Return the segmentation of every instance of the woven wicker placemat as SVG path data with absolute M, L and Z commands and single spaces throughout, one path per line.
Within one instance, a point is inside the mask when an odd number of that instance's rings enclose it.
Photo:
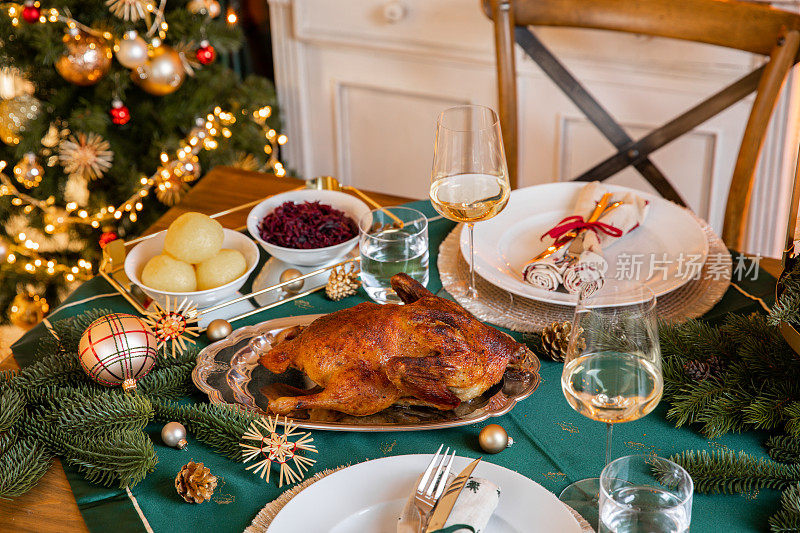
M 482 296 L 480 300 L 472 300 L 466 296 L 466 290 L 469 268 L 460 251 L 460 237 L 462 225 L 457 225 L 440 245 L 437 263 L 443 287 L 464 307 L 480 320 L 520 332 L 538 332 L 553 322 L 573 319 L 574 307 L 547 303 L 513 295 L 513 305 L 508 309 L 508 292 L 493 285 L 476 275 L 476 283 Z M 708 258 L 714 257 L 714 261 L 706 261 L 698 278 L 690 281 L 683 286 L 658 298 L 657 307 L 659 317 L 666 320 L 681 322 L 701 316 L 711 309 L 724 295 L 731 282 L 732 258 L 724 243 L 705 221 L 695 216 L 706 236 L 708 243 Z
M 257 515 L 248 527 L 244 531 L 244 533 L 266 533 L 270 525 L 280 511 L 299 493 L 314 483 L 325 477 L 349 466 L 350 465 L 344 465 L 333 469 L 328 469 L 318 473 L 299 484 L 289 489 L 280 496 L 266 505 Z M 583 533 L 594 533 L 594 528 L 574 510 L 565 504 L 567 508 L 574 516 L 580 525 Z

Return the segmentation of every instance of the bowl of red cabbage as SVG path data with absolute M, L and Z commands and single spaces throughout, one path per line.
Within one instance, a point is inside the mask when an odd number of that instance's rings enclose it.
M 345 257 L 358 243 L 358 220 L 371 209 L 358 198 L 342 192 L 323 190 L 296 190 L 275 195 L 265 200 L 252 209 L 248 216 L 247 225 L 249 233 L 270 255 L 288 263 L 304 266 L 323 265 Z

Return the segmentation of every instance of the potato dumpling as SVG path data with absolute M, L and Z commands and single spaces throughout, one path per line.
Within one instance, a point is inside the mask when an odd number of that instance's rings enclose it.
M 163 291 L 174 292 L 188 292 L 195 291 L 197 286 L 196 277 L 194 269 L 190 264 L 176 259 L 165 254 L 161 254 L 153 257 L 146 264 L 142 272 L 141 280 L 144 285 L 150 288 Z
M 224 238 L 224 232 L 222 226 L 215 220 L 201 213 L 191 212 L 179 216 L 169 227 L 166 234 L 164 245 L 164 251 L 173 257 L 187 263 L 197 264 L 213 257 L 220 251 Z
M 245 258 L 238 250 L 228 249 L 223 249 L 213 257 L 203 262 L 196 265 L 196 274 L 198 290 L 204 290 L 214 288 L 229 283 L 244 274 L 247 267 Z

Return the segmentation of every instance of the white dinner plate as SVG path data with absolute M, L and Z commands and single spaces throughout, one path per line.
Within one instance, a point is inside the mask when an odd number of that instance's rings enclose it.
M 578 297 L 563 290 L 549 291 L 535 287 L 523 281 L 522 266 L 552 243 L 552 239 L 541 240 L 541 236 L 570 214 L 578 193 L 585 183 L 573 182 L 560 182 L 513 190 L 507 206 L 500 214 L 490 220 L 477 223 L 474 228 L 475 266 L 477 273 L 489 283 L 520 296 L 549 303 L 564 305 L 575 305 Z M 610 185 L 604 186 L 612 193 L 632 191 L 651 202 L 646 220 L 641 226 L 604 251 L 604 256 L 609 265 L 607 283 L 612 284 L 616 275 L 621 279 L 630 280 L 635 274 L 635 264 L 640 263 L 640 275 L 637 279 L 641 280 L 659 296 L 679 288 L 691 279 L 692 265 L 702 266 L 708 254 L 708 245 L 705 233 L 695 218 L 688 210 L 657 196 L 625 187 Z M 469 262 L 469 246 L 467 230 L 465 226 L 460 236 L 461 255 Z
M 428 465 L 431 454 L 395 456 L 364 462 L 339 471 L 316 482 L 296 496 L 280 511 L 269 527 L 268 533 L 296 533 L 300 531 L 339 533 L 396 533 L 398 517 L 419 475 Z M 511 470 L 483 461 L 477 467 L 473 475 L 488 479 L 500 487 L 502 492 L 499 504 L 486 529 L 490 533 L 581 533 L 581 527 L 568 509 L 551 493 L 535 482 Z M 457 457 L 454 463 L 454 472 L 459 473 L 472 459 Z

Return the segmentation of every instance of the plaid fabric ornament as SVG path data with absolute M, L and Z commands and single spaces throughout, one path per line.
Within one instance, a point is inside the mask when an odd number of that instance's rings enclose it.
M 148 325 L 140 318 L 130 314 L 114 313 L 100 318 L 91 323 L 82 335 L 79 344 L 79 359 L 86 374 L 95 381 L 106 386 L 122 385 L 123 389 L 127 391 L 134 389 L 137 381 L 146 375 L 155 364 L 157 352 L 157 339 Z

